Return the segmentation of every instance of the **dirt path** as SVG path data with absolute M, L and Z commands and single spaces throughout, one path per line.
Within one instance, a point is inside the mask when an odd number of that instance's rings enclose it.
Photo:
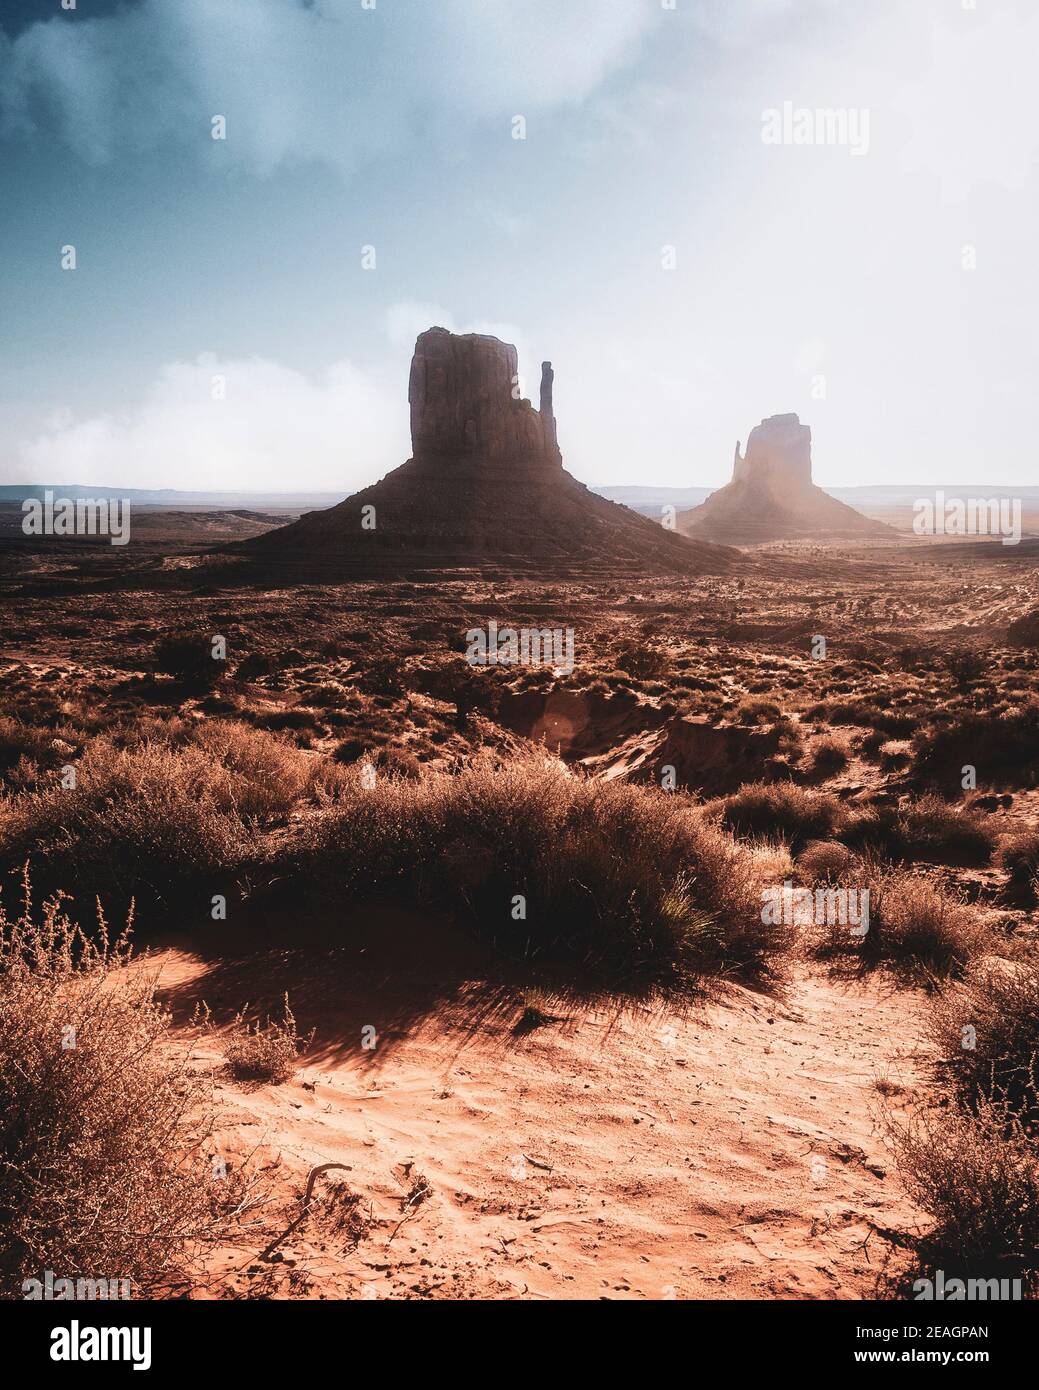
M 287 1292 L 287 1277 L 310 1297 L 868 1298 L 890 1248 L 869 1224 L 906 1230 L 919 1219 L 902 1193 L 877 1124 L 879 1078 L 904 1089 L 894 1104 L 923 1083 L 928 1053 L 921 1035 L 925 1001 L 878 980 L 849 985 L 800 967 L 782 1004 L 738 988 L 683 1017 L 637 1009 L 618 1017 L 583 1009 L 520 1038 L 510 1030 L 521 1008 L 490 1012 L 474 1025 L 462 1001 L 440 1009 L 387 1049 L 342 1048 L 282 1086 L 248 1090 L 221 1080 L 221 1150 L 231 1161 L 258 1143 L 274 1158 L 287 1220 L 296 1214 L 306 1174 L 316 1164 L 346 1164 L 327 1180 L 345 1181 L 371 1225 L 355 1244 L 323 1207 L 286 1241 L 273 1265 L 257 1261 L 225 1282 L 240 1291 Z M 163 979 L 206 985 L 195 957 L 168 955 Z M 213 1269 L 243 1266 L 241 1251 L 223 1253 Z M 405 1206 L 425 1178 L 431 1194 Z M 219 1059 L 219 1038 L 212 1038 L 202 1055 Z

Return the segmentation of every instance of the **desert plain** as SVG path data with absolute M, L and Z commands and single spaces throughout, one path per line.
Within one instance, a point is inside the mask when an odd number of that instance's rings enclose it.
M 193 1110 L 182 1117 L 212 1189 L 232 1192 L 186 1230 L 157 1231 L 139 1259 L 115 1243 L 144 1290 L 206 1298 L 869 1298 L 900 1295 L 936 1265 L 1031 1279 L 1035 1212 L 1004 1209 L 1035 1190 L 1033 1069 L 1039 872 L 1039 587 L 1033 542 L 922 541 L 903 526 L 880 538 L 785 541 L 735 551 L 725 572 L 691 575 L 532 574 L 493 564 L 324 583 L 243 574 L 233 543 L 275 529 L 283 515 L 161 508 L 138 516 L 130 545 L 8 537 L 0 561 L 6 618 L 0 656 L 0 845 L 8 919 L 17 918 L 27 860 L 36 904 L 61 889 L 66 914 L 90 930 L 99 898 L 113 933 L 133 903 L 134 954 L 118 990 L 144 979 L 165 1019 L 158 1045 L 188 1076 Z M 763 891 L 778 885 L 872 889 L 870 932 L 805 919 L 765 927 L 753 919 Z M 466 635 L 491 623 L 574 630 L 573 668 L 471 665 Z M 224 639 L 220 662 L 191 649 L 200 634 Z M 183 1160 L 153 1151 L 155 1180 Z

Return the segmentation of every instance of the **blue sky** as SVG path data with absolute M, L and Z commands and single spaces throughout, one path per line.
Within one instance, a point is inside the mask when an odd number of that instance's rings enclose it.
M 415 334 L 433 322 L 516 341 L 528 389 L 550 356 L 565 465 L 585 482 L 715 486 L 728 478 L 734 444 L 764 415 L 795 409 L 813 428 L 816 479 L 835 486 L 898 481 L 1036 483 L 1031 403 L 1039 373 L 1035 228 L 1039 221 L 1039 131 L 1031 107 L 1039 7 L 1022 0 L 870 0 L 523 0 L 234 0 L 81 0 L 68 12 L 56 0 L 5 0 L 0 9 L 0 480 L 192 487 L 357 489 L 408 456 L 407 371 Z M 869 113 L 866 146 L 765 144 L 762 114 L 783 106 Z M 76 270 L 60 269 L 64 245 L 76 246 Z M 215 115 L 226 118 L 226 141 L 210 138 Z M 375 269 L 362 268 L 363 246 L 375 246 Z

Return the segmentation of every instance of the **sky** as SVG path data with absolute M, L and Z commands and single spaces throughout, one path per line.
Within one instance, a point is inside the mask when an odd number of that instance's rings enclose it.
M 329 0 L 0 0 L 0 481 L 158 488 L 356 491 L 409 456 L 407 378 L 416 333 L 432 325 L 494 334 L 518 345 L 524 388 L 536 398 L 541 360 L 552 359 L 563 464 L 585 483 L 717 487 L 730 477 L 734 447 L 762 417 L 795 410 L 812 428 L 815 480 L 823 484 L 1039 484 L 1032 402 L 1039 375 L 1037 232 L 1039 225 L 1039 125 L 1033 113 L 1039 11 L 1032 0 Z M 820 109 L 841 119 L 815 126 Z

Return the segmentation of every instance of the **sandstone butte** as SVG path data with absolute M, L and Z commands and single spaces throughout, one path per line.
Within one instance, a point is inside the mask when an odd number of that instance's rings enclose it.
M 731 545 L 754 545 L 773 541 L 816 538 L 859 539 L 897 535 L 891 527 L 865 516 L 826 493 L 812 481 L 811 429 L 801 423 L 797 414 L 783 414 L 766 418 L 751 430 L 744 456 L 736 443 L 732 480 L 696 507 L 678 514 L 676 526 L 681 535 Z
M 407 574 L 426 569 L 488 569 L 566 574 L 629 573 L 642 575 L 723 573 L 741 564 L 733 549 L 687 538 L 592 492 L 563 469 L 553 402 L 554 376 L 551 363 L 542 364 L 539 409 L 518 395 L 517 348 L 492 336 L 454 333 L 436 326 L 418 335 L 408 389 L 413 456 L 377 482 L 332 508 L 309 513 L 240 547 L 258 564 L 332 577 L 336 574 Z

